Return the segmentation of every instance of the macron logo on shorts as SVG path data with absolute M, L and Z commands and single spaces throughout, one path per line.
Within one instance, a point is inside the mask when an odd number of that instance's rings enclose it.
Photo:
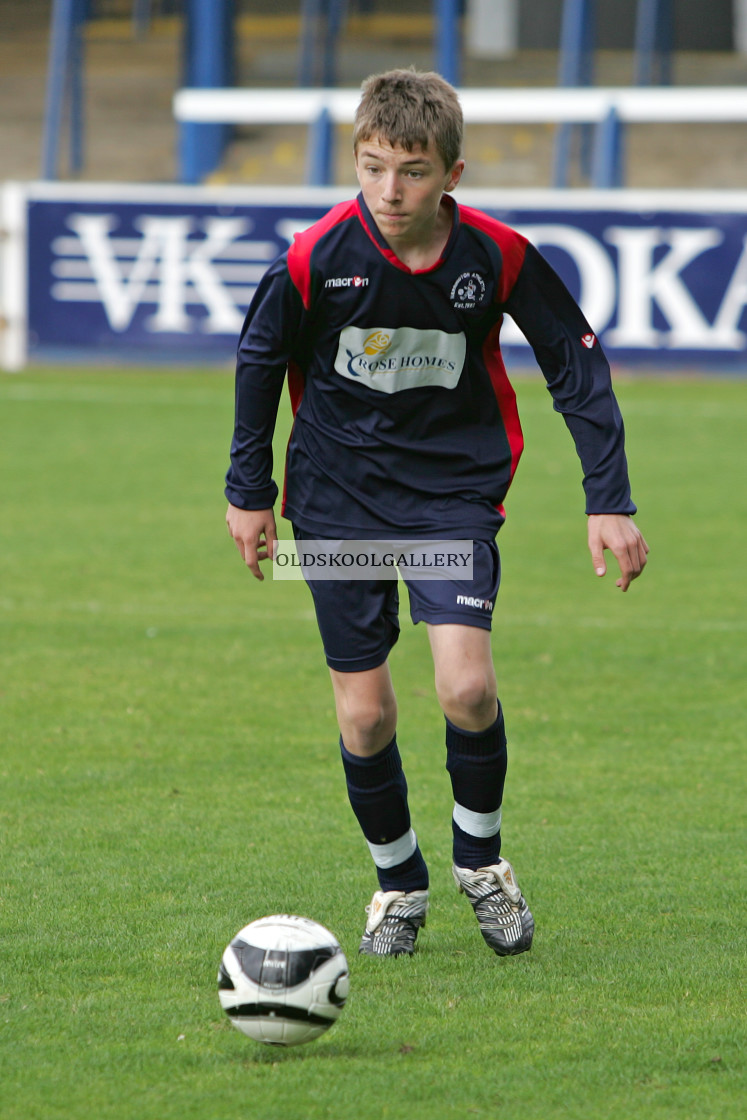
M 493 608 L 494 603 L 490 600 L 474 597 L 462 595 L 457 595 L 456 600 L 457 605 L 462 605 L 479 608 L 490 612 Z

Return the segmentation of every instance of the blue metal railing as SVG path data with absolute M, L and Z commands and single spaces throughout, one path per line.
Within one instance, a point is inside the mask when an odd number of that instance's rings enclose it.
M 184 40 L 183 45 L 183 70 L 185 83 L 195 88 L 224 88 L 234 84 L 234 0 L 185 0 Z M 219 166 L 232 133 L 231 126 L 219 124 L 204 124 L 187 122 L 181 126 L 179 136 L 179 156 L 182 182 L 198 183 Z
M 61 139 L 64 125 L 68 124 L 69 142 L 68 160 L 70 174 L 76 174 L 82 169 L 84 144 L 83 97 L 83 52 L 82 27 L 86 12 L 86 0 L 53 0 L 49 46 L 49 59 L 46 87 L 42 145 L 41 178 L 56 179 L 59 171 Z
M 559 57 L 558 84 L 565 87 L 587 86 L 593 83 L 594 16 L 594 0 L 565 0 L 562 16 Z M 553 171 L 553 186 L 564 187 L 568 185 L 573 142 L 579 142 L 582 168 L 588 172 L 591 139 L 588 126 L 563 123 L 556 130 Z
M 671 83 L 671 59 L 673 44 L 673 9 L 672 0 L 639 0 L 635 32 L 635 84 L 640 85 L 667 85 Z
M 460 86 L 462 78 L 461 57 L 462 53 L 461 30 L 460 18 L 462 11 L 460 0 L 434 0 L 435 46 L 435 69 L 454 86 Z
M 84 157 L 83 28 L 92 0 L 53 0 L 43 133 L 42 178 L 58 177 L 62 138 L 67 124 L 69 135 L 68 164 L 71 175 L 81 171 Z M 183 0 L 184 25 L 182 86 L 207 89 L 229 87 L 234 83 L 234 0 Z M 577 147 L 582 176 L 598 187 L 621 186 L 624 179 L 624 128 L 612 108 L 606 120 L 593 130 L 589 125 L 562 124 L 557 127 L 552 182 L 557 187 L 568 186 L 572 157 Z M 302 0 L 299 75 L 300 85 L 332 87 L 337 85 L 339 42 L 347 11 L 346 0 Z M 634 52 L 636 85 L 668 84 L 671 80 L 673 0 L 637 0 Z M 595 0 L 564 0 L 557 84 L 567 87 L 592 85 L 594 76 Z M 183 182 L 198 183 L 219 165 L 232 132 L 231 125 L 185 122 L 180 125 L 179 144 L 180 176 Z M 433 0 L 435 68 L 455 86 L 461 85 L 461 22 L 464 0 Z M 334 159 L 334 125 L 327 112 L 314 124 L 307 165 L 307 182 L 317 185 L 332 182 Z M 147 32 L 152 12 L 152 0 L 132 0 L 133 31 L 138 35 Z
M 573 142 L 578 138 L 581 173 L 597 188 L 621 187 L 624 182 L 624 127 L 612 107 L 605 120 L 593 131 L 586 125 L 561 124 L 556 133 L 553 173 L 553 186 L 568 187 Z M 671 58 L 673 46 L 673 0 L 638 0 L 634 43 L 635 81 L 636 85 L 664 85 L 671 83 Z M 594 0 L 564 0 L 558 81 L 560 86 L 584 86 L 593 84 L 594 16 Z

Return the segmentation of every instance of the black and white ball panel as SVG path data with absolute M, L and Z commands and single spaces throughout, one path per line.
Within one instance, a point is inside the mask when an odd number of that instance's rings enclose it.
M 238 1029 L 259 1041 L 285 1045 L 292 1045 L 311 1040 L 329 1028 L 339 1016 L 347 998 L 349 986 L 347 962 L 337 940 L 326 928 L 311 920 L 290 915 L 276 915 L 250 923 L 235 936 L 224 953 L 218 977 L 219 998 L 222 1006 Z

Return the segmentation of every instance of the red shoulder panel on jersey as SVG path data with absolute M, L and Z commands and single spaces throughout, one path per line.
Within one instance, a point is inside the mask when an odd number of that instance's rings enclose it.
M 287 257 L 289 274 L 294 285 L 301 296 L 305 308 L 309 309 L 311 294 L 311 279 L 310 260 L 314 247 L 328 231 L 357 213 L 357 200 L 351 200 L 337 204 L 322 218 L 307 229 L 295 235 L 293 244 L 289 248 Z
M 512 290 L 523 264 L 528 240 L 512 228 L 476 209 L 459 205 L 460 220 L 465 224 L 479 229 L 490 237 L 500 248 L 503 259 L 503 267 L 500 279 L 499 290 L 497 294 L 499 303 L 505 302 Z

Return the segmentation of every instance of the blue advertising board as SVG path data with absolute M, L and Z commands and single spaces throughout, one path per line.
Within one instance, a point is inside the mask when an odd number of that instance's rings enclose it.
M 279 189 L 273 191 L 209 190 L 197 188 L 54 187 L 38 184 L 29 193 L 27 219 L 28 267 L 28 350 L 31 357 L 75 355 L 114 356 L 122 360 L 231 361 L 245 312 L 261 275 L 273 259 L 287 248 L 294 233 L 312 223 L 351 191 Z M 525 233 L 549 259 L 578 300 L 612 361 L 627 365 L 722 368 L 747 372 L 747 194 L 671 192 L 464 192 L 459 193 L 460 202 L 478 206 Z M 507 320 L 502 336 L 505 354 L 510 364 L 529 364 L 532 355 L 518 329 Z

